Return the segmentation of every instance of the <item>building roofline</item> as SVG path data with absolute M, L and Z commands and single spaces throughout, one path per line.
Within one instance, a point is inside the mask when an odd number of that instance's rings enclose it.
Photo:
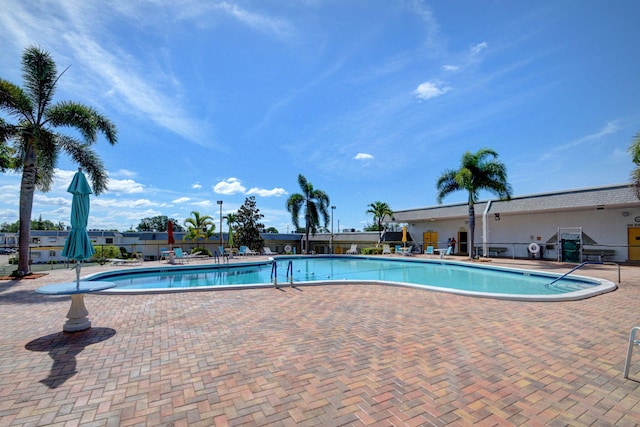
M 632 187 L 629 183 L 623 183 L 619 184 L 613 184 L 562 190 L 539 193 L 535 193 L 515 196 L 508 201 L 512 201 L 545 197 L 584 193 L 589 192 L 607 190 L 613 190 Z M 418 211 L 439 210 L 449 208 L 458 208 L 462 206 L 468 206 L 468 202 L 458 202 L 458 203 L 434 205 L 407 209 L 397 210 L 393 213 L 409 213 Z M 476 202 L 474 206 L 485 205 L 490 202 L 509 202 L 505 200 L 496 199 L 487 199 Z

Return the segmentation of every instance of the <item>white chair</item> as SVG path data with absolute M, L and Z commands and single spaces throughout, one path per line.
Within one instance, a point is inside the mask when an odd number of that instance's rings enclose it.
M 413 247 L 411 246 L 407 246 L 409 247 L 403 248 L 402 253 L 403 256 L 412 256 L 414 255 L 413 251 Z
M 629 372 L 632 356 L 634 346 L 640 345 L 640 340 L 636 340 L 636 334 L 640 327 L 634 327 L 631 331 L 629 339 L 627 354 L 625 363 L 624 372 L 624 378 L 628 379 Z
M 264 255 L 269 256 L 277 255 L 278 254 L 274 252 L 268 247 L 264 247 L 263 250 Z
M 382 254 L 391 254 L 390 245 L 388 244 L 384 244 L 383 247 Z
M 352 244 L 350 249 L 346 251 L 346 254 L 350 254 L 354 255 L 358 254 L 357 244 Z

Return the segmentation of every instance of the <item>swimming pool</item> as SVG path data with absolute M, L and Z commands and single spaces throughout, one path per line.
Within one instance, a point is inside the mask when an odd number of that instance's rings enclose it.
M 85 280 L 105 280 L 117 283 L 116 287 L 103 293 L 136 293 L 274 287 L 274 276 L 280 286 L 288 286 L 290 278 L 287 273 L 292 272 L 294 285 L 343 284 L 384 284 L 411 287 L 466 295 L 517 300 L 577 300 L 616 290 L 616 285 L 609 281 L 572 275 L 551 284 L 560 275 L 543 272 L 437 260 L 391 259 L 357 256 L 314 256 L 310 257 L 278 257 L 269 261 L 228 264 L 142 268 L 104 272 L 90 276 Z

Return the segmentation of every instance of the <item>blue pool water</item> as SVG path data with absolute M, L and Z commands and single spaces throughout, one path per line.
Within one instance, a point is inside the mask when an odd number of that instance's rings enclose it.
M 357 283 L 378 282 L 480 296 L 490 296 L 495 298 L 556 300 L 579 299 L 610 291 L 616 288 L 613 283 L 596 279 L 571 276 L 551 284 L 559 275 L 528 270 L 510 269 L 431 260 L 399 260 L 375 258 L 334 256 L 330 257 L 278 257 L 275 261 L 276 267 L 269 261 L 249 263 L 130 269 L 95 274 L 87 280 L 105 280 L 116 283 L 117 287 L 108 292 L 162 291 L 199 289 L 273 286 L 275 272 L 279 286 L 289 285 L 288 268 L 293 272 L 293 281 L 295 285 L 326 283 Z

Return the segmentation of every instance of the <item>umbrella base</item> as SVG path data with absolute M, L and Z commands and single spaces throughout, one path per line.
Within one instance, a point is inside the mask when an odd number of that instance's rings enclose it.
M 84 303 L 84 294 L 80 293 L 71 295 L 71 306 L 67 315 L 68 320 L 63 326 L 63 331 L 68 332 L 75 332 L 85 330 L 91 328 L 91 323 L 88 317 L 88 311 Z

